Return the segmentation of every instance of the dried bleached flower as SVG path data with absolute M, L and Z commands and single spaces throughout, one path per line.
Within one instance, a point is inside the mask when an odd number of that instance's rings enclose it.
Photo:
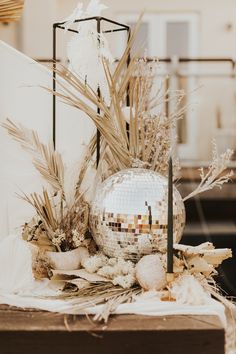
M 222 188 L 223 184 L 229 181 L 233 174 L 232 170 L 228 172 L 226 170 L 228 166 L 233 154 L 233 150 L 227 149 L 225 153 L 218 155 L 217 148 L 215 142 L 213 142 L 213 157 L 211 163 L 206 173 L 203 168 L 200 169 L 200 173 L 201 181 L 195 190 L 183 199 L 185 201 L 199 194 L 215 188 L 215 187 Z
M 115 259 L 117 258 L 107 258 L 103 253 L 98 253 L 92 256 L 85 260 L 82 264 L 86 271 L 92 273 L 96 273 L 99 275 L 112 281 L 114 285 L 119 285 L 124 288 L 128 288 L 134 285 L 135 281 L 135 271 L 134 264 L 130 261 L 126 261 L 121 258 Z
M 85 260 L 86 261 L 82 264 L 85 269 L 90 273 L 95 273 L 102 267 L 107 264 L 107 258 L 104 254 L 100 253 L 98 253 L 94 255 Z
M 136 279 L 134 275 L 130 274 L 126 274 L 128 275 L 119 275 L 114 277 L 112 282 L 114 285 L 118 285 L 125 289 L 129 289 L 130 288 L 136 283 Z

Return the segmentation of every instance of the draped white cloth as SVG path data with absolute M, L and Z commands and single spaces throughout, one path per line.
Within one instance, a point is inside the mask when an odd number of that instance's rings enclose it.
M 23 308 L 34 308 L 42 310 L 67 314 L 91 314 L 95 315 L 101 313 L 104 305 L 93 306 L 81 311 L 76 303 L 76 298 L 69 300 L 59 300 L 54 297 L 60 293 L 59 288 L 52 287 L 51 283 L 48 279 L 40 280 L 35 280 L 32 271 L 32 255 L 28 243 L 22 240 L 20 236 L 16 235 L 10 235 L 0 242 L 0 269 L 3 269 L 0 273 L 0 303 Z M 220 319 L 223 325 L 226 326 L 226 320 L 224 312 L 224 306 L 219 302 L 214 300 L 207 294 L 199 295 L 202 299 L 201 305 L 189 305 L 193 299 L 190 293 L 190 298 L 186 305 L 181 303 L 182 298 L 178 301 L 162 301 L 159 299 L 158 292 L 151 291 L 135 297 L 133 303 L 122 304 L 118 306 L 114 313 L 117 314 L 131 314 L 155 316 L 182 315 L 217 315 Z M 185 281 L 191 281 L 191 279 L 186 278 Z
M 113 314 L 131 314 L 153 316 L 163 316 L 184 315 L 188 316 L 201 315 L 215 315 L 219 317 L 223 326 L 226 327 L 226 319 L 224 306 L 216 300 L 210 299 L 208 304 L 199 306 L 187 305 L 182 305 L 172 301 L 159 301 L 156 299 L 144 299 L 140 296 L 135 302 L 119 305 Z M 67 314 L 90 314 L 95 315 L 101 313 L 103 305 L 94 306 L 82 311 L 77 309 L 75 305 L 72 309 L 72 303 L 62 300 L 43 299 L 37 296 L 32 296 L 8 294 L 0 294 L 0 303 L 25 308 L 34 308 L 42 310 Z

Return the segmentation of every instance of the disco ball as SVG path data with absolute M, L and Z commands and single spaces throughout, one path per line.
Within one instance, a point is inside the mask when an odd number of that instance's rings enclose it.
M 93 237 L 96 243 L 103 253 L 111 257 L 121 257 L 125 259 L 137 260 L 146 254 L 150 254 L 156 251 L 165 250 L 167 245 L 167 211 L 168 189 L 168 179 L 159 174 L 150 170 L 139 168 L 131 168 L 119 172 L 106 179 L 97 189 L 96 194 L 91 206 L 90 220 L 90 224 Z M 177 189 L 173 186 L 173 204 L 174 226 L 174 242 L 180 241 L 185 223 L 185 210 L 183 201 Z

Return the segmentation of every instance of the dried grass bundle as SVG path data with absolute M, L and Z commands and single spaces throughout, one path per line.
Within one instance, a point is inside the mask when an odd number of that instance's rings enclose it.
M 88 226 L 89 209 L 87 204 L 82 197 L 69 208 L 65 200 L 60 200 L 59 203 L 55 203 L 55 199 L 53 196 L 49 196 L 48 192 L 44 189 L 42 196 L 36 193 L 32 193 L 30 196 L 24 195 L 20 197 L 34 207 L 40 221 L 36 229 L 32 228 L 27 224 L 24 229 L 25 236 L 31 241 L 45 249 L 49 248 L 47 243 L 45 243 L 45 236 L 49 239 L 52 247 L 59 251 L 68 251 L 83 245 L 87 245 L 85 238 L 85 234 L 87 230 Z
M 24 0 L 0 0 L 0 22 L 12 22 L 19 21 L 19 20 L 21 16 L 24 4 Z

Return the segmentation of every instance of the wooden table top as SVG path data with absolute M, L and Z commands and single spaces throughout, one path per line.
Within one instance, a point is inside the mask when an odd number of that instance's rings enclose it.
M 217 316 L 173 316 L 159 317 L 128 315 L 111 316 L 108 324 L 92 322 L 92 318 L 87 318 L 83 316 L 62 315 L 30 310 L 24 311 L 6 306 L 0 306 L 0 354 L 43 354 L 53 353 L 60 354 L 131 354 L 168 354 L 181 354 L 185 353 L 198 354 L 224 354 L 224 330 Z

